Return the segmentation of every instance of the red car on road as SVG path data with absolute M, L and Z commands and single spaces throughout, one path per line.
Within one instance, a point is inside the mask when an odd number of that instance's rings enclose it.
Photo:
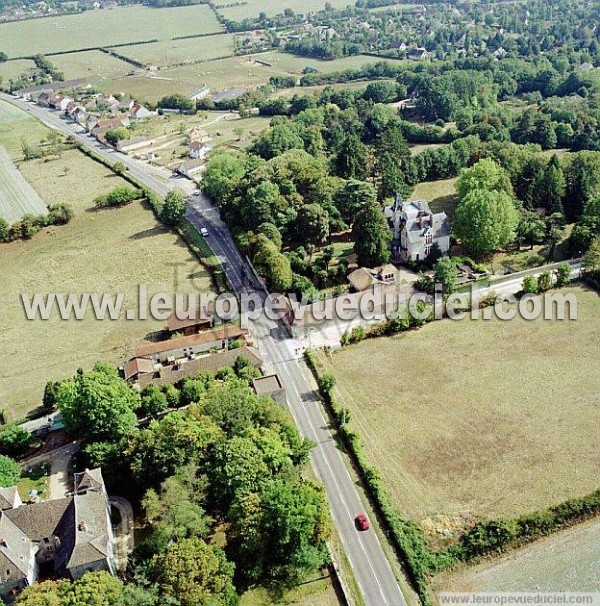
M 358 530 L 362 531 L 366 531 L 370 529 L 370 524 L 366 514 L 362 513 L 356 516 L 355 521 L 356 526 Z

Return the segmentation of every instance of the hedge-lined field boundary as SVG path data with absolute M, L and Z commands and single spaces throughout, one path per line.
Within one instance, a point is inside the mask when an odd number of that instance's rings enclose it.
M 307 349 L 305 355 L 306 361 L 317 381 L 321 395 L 334 425 L 351 457 L 379 517 L 386 529 L 393 546 L 406 568 L 409 577 L 422 603 L 427 606 L 430 602 L 428 582 L 431 575 L 451 568 L 461 562 L 466 563 L 477 561 L 484 557 L 495 556 L 600 514 L 600 489 L 587 495 L 570 499 L 557 505 L 515 518 L 502 518 L 482 521 L 461 535 L 457 543 L 447 548 L 437 551 L 430 548 L 424 532 L 418 524 L 406 518 L 392 505 L 378 470 L 367 462 L 361 437 L 347 422 L 348 413 L 337 401 L 334 393 L 336 377 L 323 371 L 314 351 Z

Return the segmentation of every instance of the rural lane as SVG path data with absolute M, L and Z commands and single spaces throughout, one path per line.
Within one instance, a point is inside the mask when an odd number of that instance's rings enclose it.
M 406 601 L 375 531 L 358 532 L 354 525 L 354 517 L 364 509 L 358 490 L 348 471 L 342 455 L 337 446 L 327 420 L 318 402 L 314 384 L 307 376 L 302 360 L 295 355 L 296 342 L 290 338 L 283 324 L 270 321 L 264 316 L 249 327 L 266 361 L 278 372 L 287 391 L 290 410 L 301 432 L 316 444 L 311 459 L 315 472 L 324 485 L 329 499 L 332 516 L 366 606 L 406 606 Z M 194 197 L 189 203 L 187 217 L 198 230 L 204 227 L 209 231 L 207 242 L 220 261 L 232 287 L 239 295 L 244 292 L 262 294 L 248 266 L 237 249 L 227 228 L 219 217 L 219 213 L 204 195 Z M 57 114 L 8 95 L 0 95 L 0 99 L 4 99 L 24 109 L 49 126 L 73 136 L 81 143 L 113 162 L 123 161 L 132 175 L 162 196 L 175 186 L 182 187 L 189 193 L 194 186 L 180 179 L 168 179 L 156 169 L 103 146 L 87 135 L 80 132 L 80 128 L 61 119 Z

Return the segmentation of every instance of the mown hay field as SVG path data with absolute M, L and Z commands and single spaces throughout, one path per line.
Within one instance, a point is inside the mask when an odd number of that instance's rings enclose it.
M 113 56 L 101 51 L 83 51 L 83 52 L 58 55 L 52 57 L 52 62 L 55 67 L 64 74 L 65 79 L 88 78 L 92 81 L 114 77 L 124 76 L 133 69 L 132 65 Z
M 145 65 L 160 66 L 178 65 L 182 63 L 189 63 L 210 60 L 233 55 L 234 49 L 234 36 L 229 34 L 185 39 L 181 40 L 166 40 L 154 43 L 120 47 L 117 51 L 124 56 L 132 59 Z
M 123 91 L 152 100 L 159 100 L 162 96 L 176 92 L 187 93 L 206 83 L 213 91 L 236 87 L 249 88 L 259 86 L 268 82 L 271 76 L 284 75 L 293 75 L 300 79 L 304 67 L 311 66 L 323 72 L 329 72 L 358 67 L 375 62 L 376 58 L 360 55 L 331 61 L 322 61 L 294 56 L 277 52 L 269 52 L 248 56 L 237 56 L 180 66 L 160 69 L 153 78 L 139 75 L 124 78 L 111 78 L 98 82 L 98 87 L 105 92 Z M 139 53 L 139 59 L 150 64 L 145 57 L 150 57 L 148 53 L 144 54 L 141 50 L 146 47 L 150 49 L 156 45 L 151 44 L 128 48 L 126 53 L 122 47 L 119 51 L 134 57 Z M 291 95 L 296 94 L 302 95 L 320 91 L 324 87 L 303 87 L 283 90 L 277 94 Z M 338 87 L 353 89 L 366 87 L 369 82 L 352 82 Z M 215 39 L 225 40 L 226 36 L 216 36 L 203 39 L 197 39 L 201 45 Z M 186 57 L 193 56 L 187 51 Z M 257 60 L 271 64 L 259 63 Z
M 600 337 L 600 297 L 593 291 L 573 286 L 578 302 L 578 321 L 523 320 L 501 321 L 438 321 L 419 330 L 388 338 L 371 339 L 333 354 L 329 367 L 337 378 L 342 404 L 352 412 L 352 425 L 363 438 L 368 460 L 381 471 L 384 483 L 399 510 L 421 522 L 426 529 L 451 528 L 483 518 L 517 515 L 559 503 L 570 497 L 585 495 L 598 488 L 600 453 L 597 447 L 597 431 L 600 421 L 600 359 L 597 354 Z
M 22 60 L 7 61 L 0 64 L 0 77 L 2 80 L 3 87 L 7 87 L 11 79 L 16 80 L 24 73 L 31 69 L 35 68 L 35 63 L 31 60 L 22 59 Z
M 208 5 L 195 5 L 172 8 L 150 8 L 139 5 L 106 10 L 97 10 L 71 15 L 17 21 L 0 24 L 0 39 L 2 43 L 2 49 L 10 58 L 28 56 L 32 56 L 39 53 L 55 53 L 135 42 L 153 39 L 166 40 L 182 36 L 220 32 L 222 28 Z
M 573 591 L 600 592 L 600 577 L 598 573 L 598 562 L 600 558 L 600 542 L 598 538 L 600 531 L 600 521 L 596 520 L 587 522 L 545 538 L 496 560 L 442 574 L 434 579 L 434 589 L 441 591 L 469 591 L 482 592 L 515 591 Z
M 27 214 L 38 215 L 47 214 L 47 207 L 35 190 L 19 171 L 10 158 L 4 148 L 0 144 L 0 217 L 10 224 L 14 223 Z

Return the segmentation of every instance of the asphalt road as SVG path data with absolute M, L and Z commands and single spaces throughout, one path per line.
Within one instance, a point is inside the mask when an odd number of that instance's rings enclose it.
M 312 454 L 312 464 L 316 474 L 324 484 L 330 504 L 332 517 L 351 565 L 366 606 L 404 606 L 406 602 L 375 531 L 359 532 L 354 525 L 354 517 L 364 509 L 357 489 L 336 446 L 326 418 L 318 404 L 313 382 L 305 373 L 302 361 L 296 358 L 296 342 L 290 338 L 283 324 L 276 324 L 263 316 L 250 327 L 263 356 L 279 374 L 286 388 L 291 412 L 302 434 L 314 441 L 316 446 Z M 189 205 L 187 217 L 199 231 L 204 226 L 209 232 L 207 242 L 222 264 L 231 286 L 238 294 L 257 292 L 259 287 L 236 247 L 227 228 L 221 221 L 218 213 L 207 198 L 202 195 L 193 197 Z M 179 179 L 168 179 L 156 169 L 103 146 L 54 113 L 25 101 L 2 95 L 6 99 L 25 109 L 48 125 L 75 136 L 77 140 L 110 160 L 124 162 L 133 176 L 163 196 L 176 185 L 191 192 L 192 185 Z

